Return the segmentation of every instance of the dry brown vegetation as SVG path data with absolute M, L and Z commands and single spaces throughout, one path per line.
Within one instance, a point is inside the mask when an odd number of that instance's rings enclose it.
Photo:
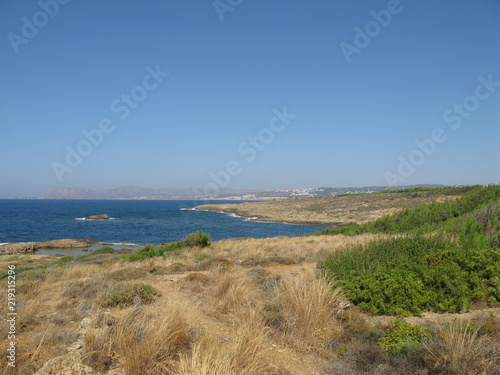
M 375 220 L 388 214 L 392 214 L 406 208 L 412 208 L 424 203 L 441 202 L 447 199 L 455 199 L 460 197 L 455 195 L 430 194 L 422 195 L 416 193 L 394 192 L 388 193 L 359 194 L 308 198 L 291 198 L 283 200 L 277 200 L 262 202 L 249 202 L 234 204 L 209 204 L 196 207 L 195 209 L 231 213 L 244 217 L 255 218 L 263 221 L 284 222 L 302 224 L 316 224 L 334 226 L 341 226 L 351 224 L 360 224 Z
M 381 236 L 366 235 L 357 237 L 327 236 L 287 238 L 223 240 L 205 248 L 189 248 L 140 262 L 118 262 L 99 264 L 71 265 L 26 271 L 18 275 L 17 296 L 19 314 L 16 369 L 7 369 L 6 374 L 129 374 L 133 375 L 150 374 L 216 375 L 257 374 L 494 374 L 499 372 L 500 308 L 469 313 L 463 323 L 453 323 L 456 314 L 432 315 L 410 319 L 431 327 L 436 339 L 417 351 L 401 356 L 389 357 L 381 351 L 377 343 L 387 326 L 388 317 L 370 317 L 351 304 L 336 284 L 319 276 L 315 262 L 322 257 L 360 242 L 370 241 Z M 105 306 L 110 292 L 118 284 L 147 284 L 157 291 L 152 303 L 145 304 L 139 299 L 129 306 Z M 0 305 L 0 325 L 1 349 L 4 354 L 7 347 L 6 303 Z M 0 365 L 5 368 L 7 359 L 2 355 Z M 20 266 L 28 259 L 16 260 Z

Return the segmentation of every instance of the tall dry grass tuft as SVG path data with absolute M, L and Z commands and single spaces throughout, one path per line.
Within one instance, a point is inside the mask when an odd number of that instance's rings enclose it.
M 205 333 L 199 336 L 193 344 L 190 351 L 180 355 L 176 373 L 183 375 L 249 375 L 269 373 L 270 366 L 267 354 L 269 346 L 267 335 L 268 330 L 265 326 L 261 315 L 254 310 L 246 310 L 242 309 L 233 316 L 233 322 L 230 336 L 221 337 L 213 333 Z
M 235 310 L 243 306 L 250 308 L 257 306 L 262 302 L 262 298 L 256 285 L 252 282 L 247 274 L 237 269 L 220 269 L 215 272 L 214 280 L 215 296 L 219 302 L 219 310 L 224 313 L 227 313 Z
M 231 360 L 229 351 L 225 350 L 221 347 L 221 340 L 217 335 L 207 333 L 203 335 L 192 345 L 191 350 L 187 353 L 181 353 L 177 368 L 177 374 L 182 375 L 227 375 L 231 374 Z
M 283 278 L 274 291 L 274 298 L 276 310 L 279 315 L 278 328 L 287 339 L 315 347 L 326 347 L 333 336 L 341 331 L 341 326 L 335 315 L 336 308 L 345 299 L 340 288 L 336 288 L 334 283 L 323 277 L 317 277 L 309 272 Z
M 192 303 L 172 296 L 172 298 L 147 307 L 137 305 L 125 310 L 118 316 L 114 318 L 111 325 L 105 331 L 100 327 L 94 327 L 86 333 L 86 353 L 87 363 L 97 370 L 102 371 L 109 367 L 111 358 L 120 363 L 126 374 L 146 375 L 170 373 L 173 366 L 180 353 L 188 349 L 190 345 L 192 329 L 196 322 Z
M 135 374 L 147 374 L 162 373 L 170 367 L 173 359 L 179 351 L 188 347 L 191 327 L 194 322 L 190 320 L 189 312 L 192 307 L 185 301 L 174 303 L 169 303 L 161 309 L 157 307 L 154 314 L 144 314 L 134 309 L 130 310 L 121 320 L 116 327 L 115 341 L 116 349 L 125 360 L 123 364 L 126 373 Z
M 427 362 L 433 369 L 437 369 L 440 373 L 453 374 L 475 375 L 488 374 L 493 367 L 500 359 L 500 350 L 498 344 L 494 345 L 487 335 L 481 336 L 479 333 L 482 326 L 479 324 L 473 324 L 469 321 L 465 322 L 461 321 L 454 321 L 454 322 L 440 327 L 437 329 L 435 342 L 429 343 L 425 343 L 424 347 L 428 353 Z
M 85 353 L 83 357 L 83 363 L 90 366 L 96 371 L 104 373 L 109 370 L 114 361 L 112 344 L 109 330 L 103 327 L 89 329 L 85 335 Z

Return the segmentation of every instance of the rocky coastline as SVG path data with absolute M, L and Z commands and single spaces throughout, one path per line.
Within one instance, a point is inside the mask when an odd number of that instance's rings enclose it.
M 448 199 L 458 199 L 460 195 L 426 194 L 414 194 L 402 192 L 388 192 L 386 193 L 376 193 L 341 195 L 325 197 L 305 198 L 293 198 L 263 202 L 256 202 L 209 204 L 194 207 L 195 210 L 221 212 L 255 220 L 282 223 L 333 226 L 339 227 L 354 224 L 361 224 L 372 221 L 387 215 L 391 215 L 402 210 L 415 207 L 422 204 L 430 204 L 434 202 L 441 202 Z
M 60 248 L 86 248 L 99 241 L 91 238 L 85 238 L 83 239 L 61 239 L 53 240 L 42 242 L 32 242 L 12 243 L 0 245 L 0 254 L 2 253 L 7 254 L 21 252 L 35 252 L 39 249 Z

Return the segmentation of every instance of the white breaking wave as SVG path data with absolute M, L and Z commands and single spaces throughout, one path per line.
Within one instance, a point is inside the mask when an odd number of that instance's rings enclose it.
M 8 243 L 0 243 L 0 247 L 2 245 L 10 244 Z
M 248 217 L 250 218 L 246 218 L 245 221 L 253 221 L 258 219 L 258 217 Z
M 190 210 L 204 212 L 214 212 L 224 214 L 230 217 L 244 219 L 244 221 L 252 221 L 258 223 L 271 223 L 268 221 L 262 221 L 258 220 L 258 217 L 247 217 L 238 215 L 234 213 L 230 213 L 222 211 L 203 210 L 192 208 L 183 208 L 180 210 Z M 287 224 L 289 223 L 285 223 L 283 224 Z

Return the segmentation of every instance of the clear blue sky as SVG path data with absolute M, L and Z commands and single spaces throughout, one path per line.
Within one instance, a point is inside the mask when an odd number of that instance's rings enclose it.
M 134 185 L 155 188 L 169 186 L 202 188 L 214 180 L 209 173 L 223 171 L 232 160 L 229 188 L 323 187 L 437 183 L 444 184 L 500 183 L 500 2 L 496 0 L 346 1 L 335 0 L 301 1 L 219 0 L 216 10 L 212 1 L 49 0 L 31 1 L 4 0 L 0 4 L 0 197 L 42 195 L 51 187 L 80 186 L 97 189 Z M 286 107 L 289 119 L 270 122 Z M 94 146 L 85 136 L 83 131 L 94 133 Z M 109 119 L 100 138 L 98 127 Z M 78 154 L 67 162 L 69 149 Z M 423 152 L 414 141 L 424 141 Z M 257 137 L 253 144 L 247 137 Z

